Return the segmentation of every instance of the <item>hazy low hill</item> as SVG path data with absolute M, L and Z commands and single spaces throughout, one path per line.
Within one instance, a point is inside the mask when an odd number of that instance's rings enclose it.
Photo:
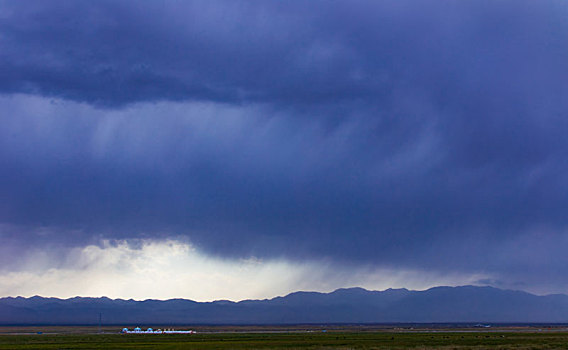
M 361 288 L 339 289 L 330 293 L 298 292 L 268 300 L 247 300 L 239 302 L 221 301 L 202 303 L 181 299 L 140 301 L 102 298 L 78 298 L 64 299 L 35 297 L 29 298 L 0 298 L 0 324 L 97 324 L 101 312 L 104 324 L 272 324 L 295 323 L 359 323 L 402 322 L 555 322 L 559 323 L 568 322 L 568 295 L 538 296 L 524 292 L 497 289 L 490 287 L 463 286 L 459 287 L 438 287 L 423 291 L 411 291 L 404 289 L 390 289 L 383 291 L 369 291 Z

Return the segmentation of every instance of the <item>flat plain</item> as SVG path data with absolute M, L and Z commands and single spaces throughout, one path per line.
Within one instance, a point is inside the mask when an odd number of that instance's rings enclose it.
M 319 329 L 315 327 L 252 327 L 226 327 L 201 328 L 195 327 L 201 332 L 193 335 L 178 334 L 162 335 L 138 334 L 118 334 L 119 328 L 104 328 L 100 330 L 94 327 L 0 327 L 0 349 L 448 349 L 524 349 L 568 349 L 568 333 L 565 329 L 507 328 L 491 330 L 451 329 L 385 329 L 366 327 Z

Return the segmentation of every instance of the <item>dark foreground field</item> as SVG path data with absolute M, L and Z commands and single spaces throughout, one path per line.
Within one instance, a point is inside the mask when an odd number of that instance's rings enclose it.
M 283 332 L 279 333 L 206 333 L 191 335 L 146 335 L 94 334 L 82 333 L 76 328 L 74 332 L 51 334 L 11 334 L 4 328 L 0 337 L 0 349 L 568 349 L 568 333 L 557 331 L 514 331 L 509 330 L 485 332 L 479 331 L 418 331 L 367 331 L 363 332 L 351 331 L 306 332 L 294 333 Z M 17 333 L 26 329 L 14 329 Z M 44 329 L 49 332 L 54 329 Z

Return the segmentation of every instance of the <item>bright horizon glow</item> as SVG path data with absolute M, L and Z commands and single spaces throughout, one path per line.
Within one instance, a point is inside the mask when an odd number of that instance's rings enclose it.
M 454 285 L 472 284 L 487 276 L 477 275 L 464 276 L 456 275 L 440 275 L 418 271 L 370 268 L 344 269 L 322 261 L 300 263 L 283 260 L 263 260 L 254 258 L 233 260 L 207 256 L 188 243 L 170 240 L 137 240 L 103 241 L 102 244 L 70 249 L 61 261 L 61 252 L 39 255 L 31 255 L 19 271 L 7 271 L 0 273 L 0 295 L 28 297 L 38 295 L 48 297 L 69 298 L 77 296 L 100 297 L 141 300 L 182 298 L 198 301 L 262 299 L 285 295 L 299 290 L 329 292 L 339 288 L 360 287 L 372 290 L 381 290 L 391 288 L 405 288 L 421 290 L 440 285 Z

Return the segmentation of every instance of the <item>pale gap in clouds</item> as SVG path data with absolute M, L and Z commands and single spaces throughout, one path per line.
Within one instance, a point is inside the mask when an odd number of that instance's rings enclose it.
M 459 285 L 472 283 L 486 276 L 477 275 L 465 276 L 456 275 L 440 276 L 422 271 L 358 268 L 347 270 L 322 261 L 314 261 L 302 263 L 279 260 L 240 259 L 234 260 L 210 257 L 198 251 L 190 244 L 173 240 L 144 240 L 122 241 L 105 241 L 100 244 L 71 249 L 65 253 L 62 264 L 60 256 L 41 255 L 35 262 L 32 257 L 25 262 L 23 271 L 0 272 L 0 295 L 25 296 L 39 295 L 66 298 L 77 296 L 103 296 L 126 299 L 160 299 L 183 298 L 199 301 L 255 299 L 270 298 L 299 290 L 331 291 L 344 286 L 361 286 L 371 289 L 385 289 L 391 287 L 409 287 L 415 289 L 423 289 L 440 284 Z

